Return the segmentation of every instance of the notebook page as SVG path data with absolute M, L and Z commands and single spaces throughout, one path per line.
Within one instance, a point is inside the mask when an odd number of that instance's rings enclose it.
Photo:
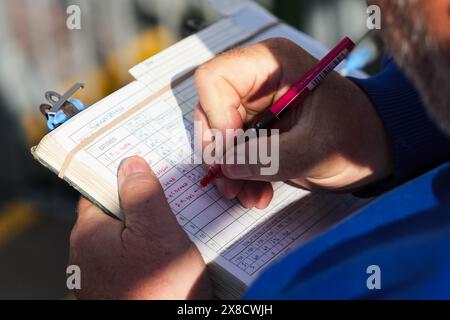
M 270 13 L 256 4 L 252 2 L 244 4 L 241 10 L 236 14 L 224 19 L 200 32 L 181 41 L 173 46 L 135 66 L 129 71 L 135 79 L 141 82 L 153 90 L 157 90 L 175 78 L 206 62 L 225 49 L 233 46 L 263 27 L 272 24 L 278 20 Z M 256 43 L 270 38 L 279 37 L 287 38 L 296 43 L 317 59 L 322 59 L 330 50 L 318 41 L 288 25 L 281 23 L 250 39 L 244 45 Z M 367 78 L 367 74 L 357 70 L 350 75 L 359 78 Z M 342 64 L 336 68 L 337 72 L 342 68 Z M 171 68 L 166 68 L 169 62 Z
M 190 71 L 212 58 L 219 53 L 247 38 L 265 27 L 269 26 L 278 20 L 266 10 L 254 3 L 248 3 L 237 14 L 223 19 L 209 27 L 181 41 L 167 49 L 132 68 L 130 72 L 134 77 L 146 85 L 152 90 L 158 90 L 175 78 L 182 74 Z

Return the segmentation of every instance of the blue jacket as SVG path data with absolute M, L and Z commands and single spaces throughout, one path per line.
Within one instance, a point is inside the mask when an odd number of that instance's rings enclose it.
M 249 289 L 245 297 L 249 299 L 382 299 L 450 299 L 450 163 L 450 141 L 436 126 L 428 116 L 418 92 L 393 61 L 389 60 L 381 74 L 365 80 L 352 79 L 369 97 L 376 108 L 385 126 L 394 158 L 394 173 L 389 179 L 368 187 L 361 195 L 373 195 L 388 191 L 358 213 L 307 244 L 295 250 L 265 271 Z M 374 275 L 379 276 L 380 289 L 369 289 L 367 282 L 373 283 Z M 368 266 L 377 266 L 378 270 L 368 270 Z

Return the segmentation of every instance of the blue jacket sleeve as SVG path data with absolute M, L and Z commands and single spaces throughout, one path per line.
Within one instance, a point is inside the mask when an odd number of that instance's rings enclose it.
M 378 112 L 386 130 L 394 163 L 393 175 L 384 181 L 371 185 L 356 195 L 362 196 L 372 196 L 397 186 L 406 181 L 416 177 L 441 164 L 450 160 L 450 141 L 429 117 L 423 102 L 416 88 L 405 76 L 395 63 L 391 57 L 386 62 L 383 72 L 368 79 L 361 79 L 349 78 L 366 93 Z

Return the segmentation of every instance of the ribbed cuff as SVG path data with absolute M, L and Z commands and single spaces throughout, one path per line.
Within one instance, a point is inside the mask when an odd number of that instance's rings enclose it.
M 419 94 L 413 85 L 403 74 L 392 60 L 388 60 L 383 71 L 376 76 L 366 79 L 349 78 L 365 92 L 375 107 L 385 127 L 394 161 L 394 171 L 392 176 L 384 181 L 373 184 L 357 194 L 359 196 L 372 196 L 385 191 L 419 175 L 441 164 L 450 160 L 450 141 L 437 127 L 429 117 Z

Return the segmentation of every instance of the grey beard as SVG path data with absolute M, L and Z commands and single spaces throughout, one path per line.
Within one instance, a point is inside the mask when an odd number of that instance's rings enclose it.
M 424 0 L 389 0 L 380 2 L 383 18 L 382 33 L 386 44 L 396 60 L 403 69 L 408 77 L 414 82 L 422 97 L 430 115 L 449 136 L 450 134 L 450 43 L 439 43 L 428 30 L 424 13 L 419 6 L 419 2 Z

